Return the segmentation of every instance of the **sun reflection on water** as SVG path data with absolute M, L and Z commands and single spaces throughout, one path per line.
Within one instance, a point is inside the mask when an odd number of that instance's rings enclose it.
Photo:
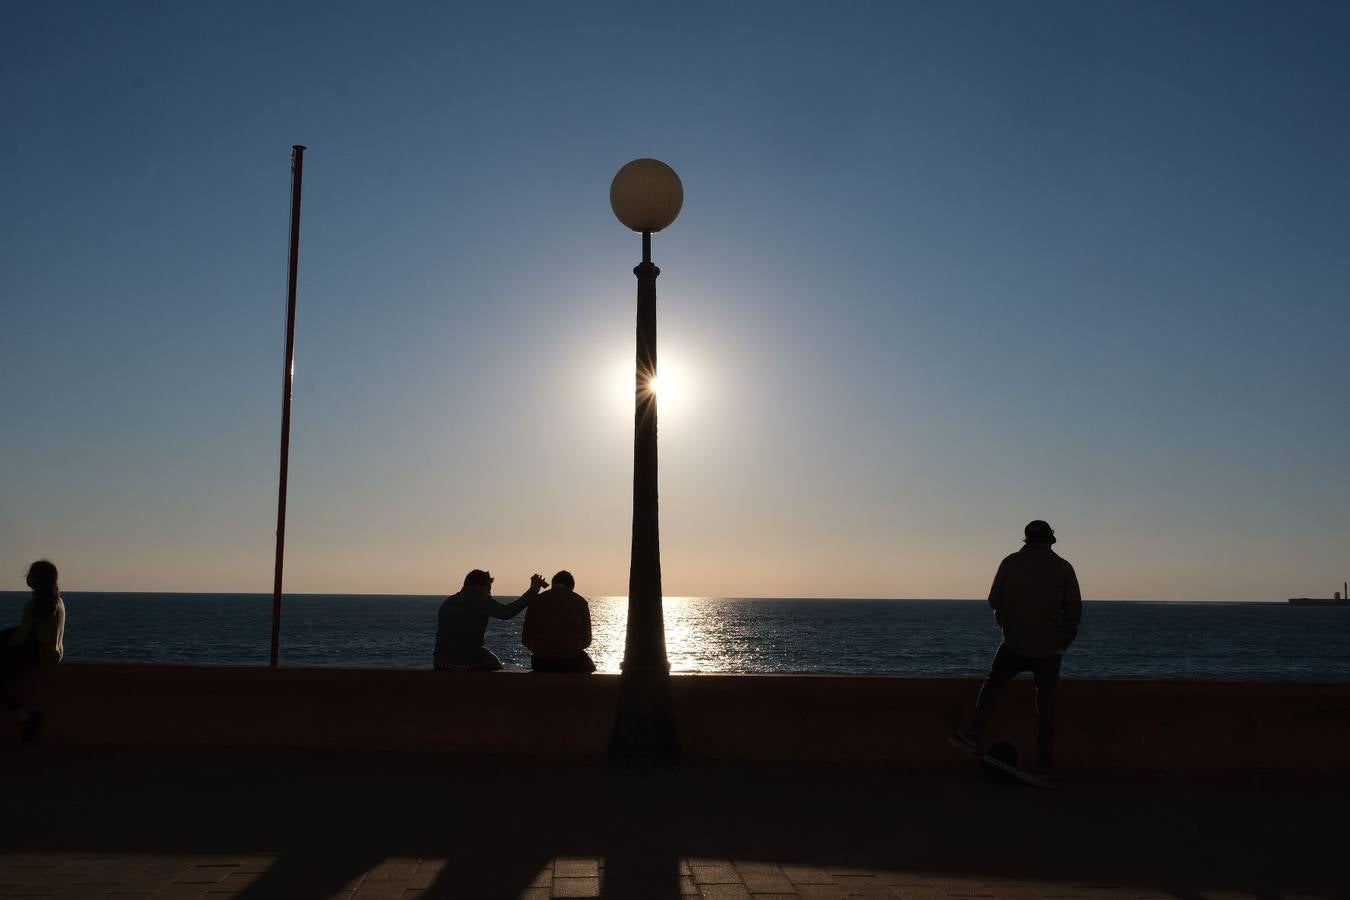
M 738 661 L 754 655 L 758 648 L 745 646 L 739 641 L 715 640 L 718 633 L 717 597 L 668 596 L 662 601 L 667 655 L 672 672 L 696 672 L 735 671 Z M 592 597 L 593 643 L 590 652 L 599 672 L 619 672 L 623 658 L 627 613 L 627 597 L 623 596 Z

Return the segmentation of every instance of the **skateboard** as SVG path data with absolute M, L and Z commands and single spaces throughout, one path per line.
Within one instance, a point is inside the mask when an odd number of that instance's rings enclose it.
M 978 754 L 956 738 L 955 734 L 948 737 L 948 741 L 965 755 L 977 757 L 982 764 L 988 766 L 1022 782 L 1043 789 L 1052 789 L 1056 787 L 1055 783 L 1044 778 L 1007 760 L 992 752 L 1001 745 L 1009 748 L 1012 752 L 1010 756 L 1016 759 L 1016 752 L 1010 743 L 997 741 L 990 744 L 985 753 Z

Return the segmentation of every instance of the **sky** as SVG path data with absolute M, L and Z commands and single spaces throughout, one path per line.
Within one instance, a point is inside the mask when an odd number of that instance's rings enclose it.
M 288 592 L 452 593 L 470 567 L 491 568 L 501 593 L 565 566 L 586 595 L 625 594 L 631 517 L 633 331 L 639 238 L 612 217 L 608 182 L 629 159 L 659 157 L 681 174 L 685 208 L 652 245 L 659 277 L 661 550 L 666 593 L 674 595 L 979 598 L 1030 518 L 1049 519 L 1091 599 L 1252 600 L 1329 595 L 1350 573 L 1350 116 L 1350 7 L 1342 3 L 779 3 L 726 4 L 7 3 L 0 10 L 0 418 L 0 587 L 17 589 L 32 558 L 56 560 L 66 590 L 271 591 L 284 339 L 291 144 L 306 144 L 286 564 Z

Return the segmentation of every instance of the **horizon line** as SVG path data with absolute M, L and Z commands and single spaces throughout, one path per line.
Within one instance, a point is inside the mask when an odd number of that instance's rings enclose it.
M 987 603 L 987 599 L 980 597 L 886 597 L 814 596 L 732 596 L 697 594 L 664 594 L 662 600 L 806 601 L 839 602 L 969 602 Z M 99 594 L 133 594 L 151 596 L 225 597 L 229 596 L 272 597 L 272 592 L 262 591 L 104 590 L 81 590 L 62 590 L 62 595 Z M 1172 598 L 1082 598 L 1085 603 L 1121 602 L 1136 603 L 1220 604 L 1226 603 L 1287 605 L 1288 600 L 1270 599 L 1259 600 Z M 420 598 L 444 598 L 453 594 L 435 593 L 394 593 L 305 591 L 301 592 L 282 592 L 282 598 L 382 598 L 397 597 Z M 628 595 L 610 594 L 594 594 L 587 599 L 596 600 L 626 599 Z M 28 590 L 2 590 L 0 594 L 28 595 Z M 511 594 L 494 595 L 494 597 L 513 597 L 519 595 Z

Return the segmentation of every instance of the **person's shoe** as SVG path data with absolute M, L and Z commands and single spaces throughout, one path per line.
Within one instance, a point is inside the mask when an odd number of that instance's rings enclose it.
M 976 755 L 979 751 L 979 743 L 978 736 L 968 730 L 958 730 L 952 732 L 949 738 L 949 742 L 958 749 L 965 753 L 972 755 Z
M 30 742 L 36 740 L 38 736 L 43 717 L 43 713 L 33 710 L 31 710 L 27 718 L 20 724 L 21 739 L 26 742 Z

